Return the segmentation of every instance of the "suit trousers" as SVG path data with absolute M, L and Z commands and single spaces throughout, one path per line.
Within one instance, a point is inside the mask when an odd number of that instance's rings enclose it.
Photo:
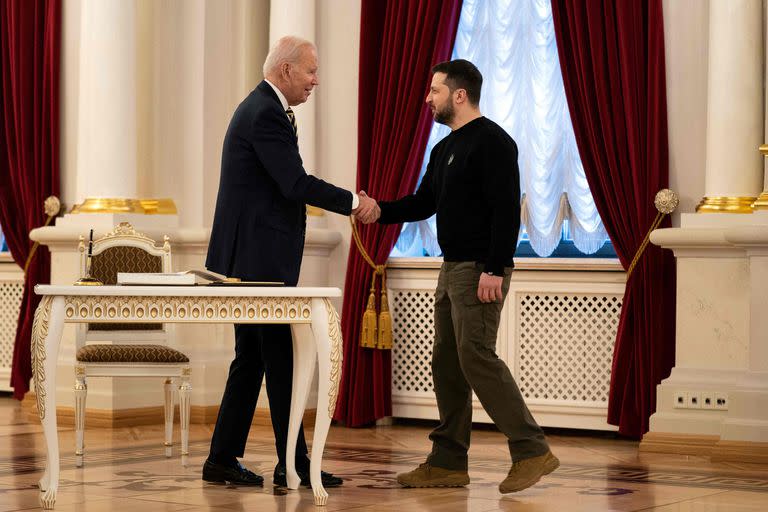
M 237 457 L 243 456 L 260 389 L 265 375 L 277 455 L 280 463 L 285 463 L 288 426 L 291 400 L 293 364 L 292 338 L 290 325 L 273 325 L 235 324 L 235 357 L 231 364 L 228 377 L 211 443 L 210 455 L 215 458 L 232 456 Z M 296 467 L 303 470 L 307 467 L 307 448 L 302 424 L 297 442 Z
M 458 470 L 467 470 L 472 422 L 472 392 L 474 391 L 486 411 L 499 429 L 507 438 L 511 457 L 516 461 L 544 454 L 549 450 L 544 434 L 532 416 L 508 367 L 496 354 L 496 341 L 503 302 L 483 303 L 476 297 L 482 266 L 474 262 L 445 262 L 442 266 L 435 295 L 435 337 L 432 360 L 433 381 L 441 423 L 429 436 L 433 446 L 427 461 L 434 466 Z M 506 268 L 502 288 L 504 299 L 509 289 L 512 268 Z

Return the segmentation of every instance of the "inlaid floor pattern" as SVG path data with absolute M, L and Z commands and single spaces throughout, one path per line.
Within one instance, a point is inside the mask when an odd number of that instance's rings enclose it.
M 290 491 L 270 484 L 275 458 L 271 428 L 253 426 L 243 463 L 266 477 L 264 489 L 206 484 L 199 478 L 213 428 L 209 425 L 192 425 L 189 464 L 183 468 L 178 453 L 178 430 L 173 458 L 164 458 L 161 425 L 118 429 L 87 429 L 85 466 L 77 469 L 73 453 L 74 435 L 72 427 L 60 427 L 61 481 L 55 510 L 62 512 L 235 511 L 281 512 L 384 511 L 408 512 L 412 511 L 467 512 L 504 511 L 527 512 L 633 511 L 684 512 L 692 511 L 763 512 L 768 510 L 768 467 L 756 464 L 712 463 L 705 457 L 638 453 L 637 443 L 602 434 L 552 431 L 549 438 L 554 453 L 561 459 L 562 466 L 535 486 L 520 493 L 501 495 L 496 488 L 510 467 L 504 436 L 487 428 L 478 428 L 473 434 L 470 456 L 470 486 L 456 489 L 401 489 L 394 476 L 423 462 L 428 449 L 428 423 L 355 429 L 332 426 L 324 458 L 324 468 L 345 479 L 343 487 L 331 490 L 328 507 L 314 507 L 310 490 Z M 4 396 L 0 400 L 0 512 L 39 509 L 36 481 L 42 476 L 45 450 L 41 426 L 23 421 L 19 403 Z

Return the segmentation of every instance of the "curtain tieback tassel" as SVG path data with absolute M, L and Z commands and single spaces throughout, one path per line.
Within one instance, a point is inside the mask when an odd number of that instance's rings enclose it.
M 386 289 L 386 265 L 376 265 L 363 246 L 353 217 L 349 217 L 352 228 L 352 233 L 357 247 L 363 258 L 373 270 L 370 292 L 365 310 L 363 314 L 359 342 L 361 347 L 388 350 L 392 348 L 392 320 L 388 305 Z M 376 295 L 376 284 L 377 276 L 381 276 L 381 287 L 379 301 Z M 377 302 L 381 305 L 377 314 Z
M 378 331 L 376 310 L 375 285 L 375 273 L 371 286 L 366 308 L 362 318 L 362 322 L 360 340 L 360 346 L 364 348 L 376 348 Z
M 384 350 L 392 350 L 392 337 L 393 339 L 392 328 L 392 319 L 389 311 L 387 295 L 386 291 L 385 280 L 382 280 L 381 302 L 379 318 L 377 348 Z

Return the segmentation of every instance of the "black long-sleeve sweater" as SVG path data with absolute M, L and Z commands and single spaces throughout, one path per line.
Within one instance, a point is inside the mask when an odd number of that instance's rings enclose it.
M 380 223 L 388 224 L 423 220 L 437 212 L 437 237 L 446 261 L 476 261 L 484 264 L 484 271 L 498 275 L 502 274 L 505 266 L 512 267 L 520 223 L 520 191 L 517 147 L 513 139 L 496 123 L 484 117 L 479 117 L 449 134 L 432 149 L 426 172 L 417 191 L 413 194 L 392 202 L 380 202 L 381 212 Z

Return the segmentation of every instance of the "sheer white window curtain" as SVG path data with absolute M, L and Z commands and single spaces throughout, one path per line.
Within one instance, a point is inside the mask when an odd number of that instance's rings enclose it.
M 521 233 L 509 236 L 520 236 L 525 229 L 534 252 L 541 256 L 549 256 L 561 241 L 564 220 L 568 221 L 570 235 L 577 249 L 586 254 L 594 253 L 605 243 L 608 237 L 597 211 L 585 178 L 574 136 L 563 86 L 549 0 L 464 0 L 452 58 L 468 59 L 479 68 L 484 78 L 480 106 L 484 115 L 498 123 L 511 135 L 518 145 L 521 180 Z M 441 254 L 436 238 L 435 217 L 421 222 L 405 224 L 391 256 L 433 256 Z M 421 171 L 422 178 L 433 146 L 450 132 L 450 128 L 435 123 L 431 132 Z

